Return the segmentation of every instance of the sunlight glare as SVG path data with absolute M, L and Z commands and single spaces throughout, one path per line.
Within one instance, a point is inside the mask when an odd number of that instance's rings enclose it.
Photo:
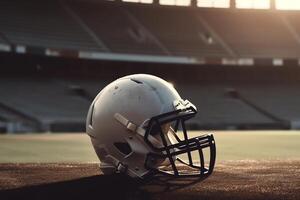
M 236 0 L 236 8 L 245 9 L 269 9 L 270 7 L 270 0 Z
M 208 7 L 223 8 L 229 8 L 230 6 L 230 0 L 198 0 L 197 2 L 197 6 L 200 7 Z
M 300 10 L 300 1 L 298 0 L 276 0 L 276 9 L 283 10 Z
M 189 6 L 191 1 L 192 0 L 160 0 L 160 4 L 163 5 L 170 5 L 185 6 Z

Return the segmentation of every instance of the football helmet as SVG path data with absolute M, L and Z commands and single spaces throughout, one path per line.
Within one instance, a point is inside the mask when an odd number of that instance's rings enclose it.
M 135 178 L 142 178 L 151 177 L 159 174 L 175 177 L 205 177 L 211 174 L 214 168 L 216 153 L 215 141 L 213 135 L 203 135 L 190 138 L 187 132 L 185 122 L 197 114 L 197 110 L 195 106 L 187 100 L 183 100 L 172 85 L 168 82 L 153 75 L 139 74 L 122 77 L 114 81 L 101 90 L 92 103 L 88 112 L 86 124 L 86 131 L 90 138 L 96 153 L 100 161 L 100 168 L 104 174 L 123 173 Z M 203 157 L 210 157 L 208 163 Z M 208 156 L 202 152 L 206 148 Z

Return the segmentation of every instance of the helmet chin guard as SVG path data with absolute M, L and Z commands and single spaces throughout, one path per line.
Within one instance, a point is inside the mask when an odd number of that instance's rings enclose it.
M 152 175 L 159 174 L 176 177 L 207 177 L 213 172 L 216 156 L 216 150 L 215 141 L 213 135 L 206 135 L 190 138 L 189 139 L 185 125 L 185 121 L 195 116 L 197 112 L 196 108 L 192 104 L 185 100 L 185 104 L 179 103 L 176 110 L 171 112 L 165 113 L 151 118 L 148 125 L 144 136 L 144 140 L 154 151 L 148 154 L 145 164 L 145 168 L 151 169 Z M 149 136 L 153 135 L 153 129 L 158 129 L 159 138 L 163 145 L 162 147 L 158 147 L 149 140 Z M 156 160 L 165 160 L 163 159 L 169 160 L 170 166 L 153 167 Z M 170 127 L 168 134 L 164 133 L 161 127 L 165 124 L 175 122 L 174 130 Z M 203 149 L 209 149 L 209 162 L 205 164 Z M 177 131 L 179 126 L 181 126 L 183 136 L 181 140 Z M 192 152 L 198 153 L 199 160 L 193 159 Z M 180 155 L 187 154 L 188 161 L 181 159 Z M 170 137 L 167 135 L 170 134 L 174 137 L 172 144 L 169 144 Z

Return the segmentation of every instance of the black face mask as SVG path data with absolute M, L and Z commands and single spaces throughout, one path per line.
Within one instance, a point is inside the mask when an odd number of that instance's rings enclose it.
M 152 148 L 153 152 L 148 154 L 144 167 L 152 171 L 151 175 L 165 175 L 173 177 L 185 177 L 206 178 L 213 172 L 214 164 L 215 166 L 216 151 L 215 141 L 213 135 L 205 135 L 189 138 L 186 128 L 185 122 L 196 115 L 197 111 L 193 105 L 188 107 L 182 107 L 174 111 L 162 114 L 151 118 L 146 128 L 146 132 L 144 136 L 144 141 Z M 162 146 L 158 146 L 152 143 L 149 139 L 149 135 L 153 136 L 162 142 Z M 157 167 L 156 163 L 163 161 L 161 160 L 168 161 L 169 166 Z M 205 158 L 204 150 L 209 150 L 209 161 L 205 162 Z M 192 153 L 196 153 L 199 159 L 193 159 Z M 184 154 L 188 157 L 187 162 L 181 158 Z M 182 131 L 178 132 L 179 128 Z

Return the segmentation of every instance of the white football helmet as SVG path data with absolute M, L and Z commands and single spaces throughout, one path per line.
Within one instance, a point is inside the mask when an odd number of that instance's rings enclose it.
M 96 153 L 100 160 L 100 167 L 104 174 L 123 173 L 135 178 L 137 177 L 142 179 L 160 174 L 169 175 L 175 177 L 205 177 L 211 174 L 214 168 L 216 151 L 215 142 L 212 135 L 204 135 L 192 138 L 189 138 L 185 127 L 185 121 L 195 116 L 197 112 L 196 107 L 187 100 L 182 100 L 173 86 L 169 83 L 155 76 L 143 74 L 136 74 L 123 77 L 116 80 L 105 87 L 96 97 L 91 105 L 87 116 L 86 129 L 87 133 L 90 137 Z M 208 164 L 205 163 L 203 151 L 204 148 L 208 148 L 210 158 Z M 199 158 L 196 162 L 193 158 L 192 152 L 196 152 Z M 183 154 L 187 155 L 187 162 L 179 157 Z

